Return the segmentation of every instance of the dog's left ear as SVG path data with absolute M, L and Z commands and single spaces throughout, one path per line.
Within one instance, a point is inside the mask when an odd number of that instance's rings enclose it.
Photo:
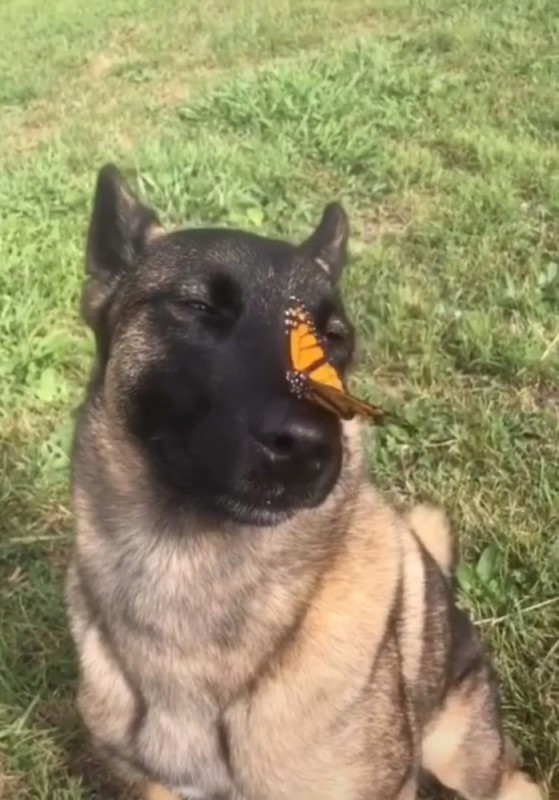
M 120 281 L 126 274 L 134 270 L 149 243 L 163 232 L 157 216 L 153 210 L 142 204 L 127 184 L 119 170 L 112 164 L 107 164 L 99 171 L 87 241 L 86 260 L 86 280 L 82 295 L 82 314 L 87 322 L 94 330 L 98 327 Z
M 348 242 L 350 230 L 348 217 L 343 207 L 338 203 L 330 203 L 325 207 L 321 221 L 316 229 L 301 245 L 301 249 L 317 263 L 331 278 L 335 283 L 339 278 L 343 268 L 347 262 L 348 252 Z

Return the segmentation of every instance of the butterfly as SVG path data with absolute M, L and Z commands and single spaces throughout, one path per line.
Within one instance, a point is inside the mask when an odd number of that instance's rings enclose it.
M 285 321 L 288 340 L 288 354 L 290 367 L 287 373 L 287 379 L 293 393 L 300 398 L 306 398 L 347 421 L 356 415 L 360 415 L 379 423 L 386 421 L 389 415 L 382 408 L 368 403 L 354 396 L 349 393 L 339 372 L 329 361 L 324 347 L 317 332 L 310 313 L 297 298 L 291 297 L 292 306 L 285 311 Z

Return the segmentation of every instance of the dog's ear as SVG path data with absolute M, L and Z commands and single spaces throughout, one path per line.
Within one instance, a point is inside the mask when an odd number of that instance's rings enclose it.
M 301 248 L 308 255 L 330 276 L 333 281 L 337 281 L 347 261 L 349 232 L 350 232 L 348 217 L 343 207 L 338 203 L 330 203 L 325 208 L 320 223 L 314 232 L 302 243 Z
M 86 322 L 95 330 L 121 277 L 134 268 L 144 251 L 148 243 L 163 232 L 155 212 L 142 204 L 126 184 L 119 170 L 113 164 L 107 164 L 99 171 L 94 198 L 92 215 L 87 238 L 86 263 L 87 278 L 82 295 L 82 314 Z

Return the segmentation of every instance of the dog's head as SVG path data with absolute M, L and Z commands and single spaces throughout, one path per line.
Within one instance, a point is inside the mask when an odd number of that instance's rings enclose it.
M 164 233 L 155 214 L 134 196 L 115 167 L 108 165 L 99 174 L 87 247 L 87 279 L 83 290 L 82 313 L 96 336 L 98 368 L 93 390 L 96 400 L 140 447 L 153 477 L 175 502 L 250 524 L 275 524 L 300 509 L 321 504 L 339 479 L 343 455 L 341 423 L 336 416 L 291 393 L 286 376 L 289 364 L 284 314 L 294 294 L 307 306 L 326 344 L 329 359 L 344 373 L 353 353 L 353 330 L 345 315 L 336 284 L 347 257 L 348 220 L 340 205 L 327 205 L 318 228 L 301 244 L 295 245 L 234 230 L 196 229 Z

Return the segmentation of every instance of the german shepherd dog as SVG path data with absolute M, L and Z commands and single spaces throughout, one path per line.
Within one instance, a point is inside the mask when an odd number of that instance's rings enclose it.
M 513 750 L 504 737 L 494 674 L 472 624 L 454 602 L 451 589 L 454 548 L 442 510 L 422 505 L 403 511 L 392 507 L 364 477 L 359 425 L 291 393 L 288 385 L 284 313 L 292 294 L 298 296 L 312 315 L 330 359 L 343 376 L 351 363 L 354 336 L 336 285 L 347 257 L 348 219 L 340 204 L 328 204 L 317 228 L 301 245 L 222 228 L 164 232 L 155 213 L 140 202 L 114 166 L 106 165 L 99 173 L 88 237 L 82 312 L 96 339 L 95 364 L 77 424 L 73 458 L 73 496 L 77 533 L 67 584 L 67 601 L 80 672 L 78 708 L 97 750 L 147 800 L 182 798 L 214 800 L 413 800 L 423 776 L 430 776 L 469 800 L 539 800 L 542 792 L 516 765 Z

